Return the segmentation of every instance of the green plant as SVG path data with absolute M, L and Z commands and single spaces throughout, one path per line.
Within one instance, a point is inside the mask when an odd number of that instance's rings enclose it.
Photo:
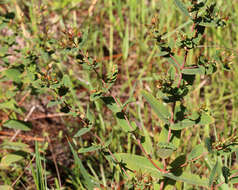
M 217 143 L 219 140 L 217 136 L 213 140 L 209 133 L 209 127 L 215 122 L 211 115 L 212 111 L 203 106 L 199 110 L 187 108 L 185 98 L 189 93 L 197 75 L 210 77 L 217 69 L 226 69 L 227 63 L 221 62 L 217 59 L 217 54 L 210 58 L 202 54 L 196 55 L 195 50 L 200 45 L 204 35 L 206 27 L 221 27 L 225 26 L 224 19 L 217 17 L 216 4 L 208 1 L 193 1 L 185 5 L 180 0 L 175 0 L 174 3 L 185 16 L 190 19 L 190 23 L 192 23 L 192 31 L 183 32 L 182 30 L 186 25 L 178 28 L 179 36 L 175 44 L 170 45 L 166 42 L 166 38 L 171 37 L 173 33 L 160 34 L 157 28 L 157 22 L 153 20 L 152 29 L 152 33 L 160 50 L 160 56 L 168 60 L 168 73 L 159 77 L 159 84 L 155 92 L 156 98 L 152 95 L 153 93 L 143 90 L 141 92 L 142 96 L 146 99 L 158 117 L 161 128 L 157 143 L 157 145 L 152 145 L 152 140 L 145 128 L 139 128 L 135 122 L 131 122 L 124 110 L 125 105 L 121 105 L 120 101 L 113 95 L 110 89 L 116 78 L 118 72 L 117 67 L 112 65 L 106 77 L 100 76 L 96 70 L 98 66 L 97 62 L 90 61 L 89 57 L 82 56 L 81 62 L 94 72 L 101 81 L 95 91 L 91 96 L 91 101 L 102 101 L 114 114 L 118 124 L 126 133 L 131 135 L 145 156 L 141 156 L 125 153 L 120 153 L 112 154 L 108 157 L 116 164 L 127 174 L 126 169 L 136 172 L 142 172 L 142 175 L 148 174 L 156 179 L 160 179 L 159 184 L 154 184 L 154 188 L 164 188 L 170 184 L 181 186 L 181 182 L 205 187 L 226 189 L 230 187 L 227 185 L 235 182 L 236 176 L 236 170 L 231 170 L 228 164 L 236 150 L 237 140 L 237 135 L 234 134 L 223 143 Z M 182 130 L 195 126 L 204 126 L 206 133 L 205 141 L 200 143 L 192 148 L 191 152 L 175 153 L 180 147 L 181 141 L 185 142 L 181 135 Z M 208 171 L 208 180 L 205 178 L 191 172 L 188 166 L 198 159 L 204 159 Z M 189 54 L 196 56 L 196 62 L 192 64 L 187 61 Z M 159 157 L 163 165 L 153 160 Z M 152 188 L 152 182 L 148 187 Z M 221 67 L 217 66 L 220 62 Z M 175 52 L 179 52 L 177 56 Z
M 31 100 L 43 102 L 45 111 L 53 110 L 70 119 L 60 118 L 65 127 L 65 134 L 72 154 L 67 158 L 71 164 L 68 169 L 62 163 L 54 161 L 54 165 L 61 168 L 61 172 L 53 185 L 47 182 L 48 177 L 55 175 L 54 170 L 50 169 L 51 157 L 40 156 L 38 144 L 35 145 L 36 167 L 32 169 L 34 187 L 38 189 L 57 188 L 81 189 L 114 188 L 119 185 L 124 189 L 193 189 L 197 188 L 220 189 L 231 189 L 237 181 L 237 172 L 234 160 L 237 155 L 237 136 L 234 128 L 224 127 L 224 134 L 216 128 L 222 118 L 218 106 L 211 106 L 212 95 L 207 95 L 214 89 L 221 89 L 222 93 L 215 102 L 220 105 L 237 93 L 227 93 L 227 85 L 232 85 L 235 90 L 235 81 L 229 83 L 225 78 L 231 67 L 228 63 L 229 56 L 224 57 L 224 52 L 220 50 L 209 52 L 206 42 L 210 35 L 214 37 L 225 24 L 225 19 L 220 18 L 215 4 L 210 0 L 175 1 L 164 1 L 164 7 L 177 7 L 182 14 L 175 11 L 176 15 L 180 15 L 177 28 L 172 30 L 178 19 L 173 14 L 165 16 L 166 11 L 160 10 L 162 14 L 153 18 L 151 24 L 146 26 L 151 10 L 156 11 L 156 0 L 150 0 L 151 9 L 146 6 L 147 1 L 140 0 L 120 1 L 106 1 L 99 5 L 100 19 L 108 14 L 109 26 L 109 49 L 104 47 L 106 39 L 101 32 L 106 24 L 97 28 L 90 17 L 80 26 L 86 30 L 79 29 L 77 25 L 77 9 L 82 10 L 87 3 L 80 1 L 43 1 L 39 3 L 34 1 L 14 1 L 13 5 L 5 4 L 1 5 L 0 24 L 1 32 L 11 32 L 11 35 L 0 36 L 1 77 L 0 107 L 4 116 L 0 119 L 2 129 L 16 130 L 12 138 L 1 143 L 1 174 L 5 188 L 23 189 L 21 185 L 30 178 L 28 174 L 22 181 L 17 178 L 19 171 L 32 154 L 27 144 L 20 142 L 12 142 L 21 130 L 26 133 L 35 128 L 30 117 L 35 108 L 34 105 L 26 116 L 26 108 L 22 104 L 26 96 Z M 128 62 L 132 50 L 136 50 L 136 65 L 130 66 Z M 221 73 L 224 84 L 220 87 L 216 82 L 216 73 Z M 108 52 L 109 62 L 103 62 L 100 55 Z M 115 31 L 122 43 L 114 47 Z M 118 65 L 113 58 L 122 57 L 124 66 Z M 114 55 L 114 48 L 122 50 L 122 55 Z M 9 176 L 2 172 L 13 170 L 13 176 Z M 60 143 L 60 138 L 55 137 L 55 133 L 50 137 Z M 52 16 L 56 18 L 52 22 L 45 19 Z M 228 121 L 230 113 L 224 108 Z M 236 117 L 235 110 L 231 117 Z M 59 28 L 52 29 L 54 24 Z M 233 108 L 237 104 L 234 99 Z M 209 88 L 203 87 L 208 83 Z M 50 124 L 50 128 L 57 127 Z M 45 148 L 43 154 L 48 152 Z M 60 182 L 60 174 L 63 182 Z

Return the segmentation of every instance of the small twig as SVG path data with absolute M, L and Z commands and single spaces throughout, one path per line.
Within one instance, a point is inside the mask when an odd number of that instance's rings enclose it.
M 164 171 L 165 169 L 166 171 L 167 167 L 166 159 L 162 159 L 162 160 L 164 167 Z M 160 186 L 160 190 L 163 190 L 164 186 L 164 180 L 162 180 Z
M 93 0 L 88 10 L 89 17 L 90 16 L 92 16 L 92 13 L 95 6 L 98 0 Z
M 39 115 L 35 117 L 28 119 L 31 120 L 35 120 L 49 118 L 60 117 L 64 116 L 68 116 L 68 114 L 66 113 L 55 113 L 53 114 L 47 114 Z
M 35 141 L 44 142 L 45 141 L 44 138 L 37 137 L 33 137 L 25 135 L 18 135 L 18 137 L 20 137 L 27 141 Z M 3 131 L 0 131 L 0 135 L 13 136 L 14 134 L 15 133 Z
M 182 66 L 180 67 L 181 73 L 180 71 L 179 79 L 177 87 L 179 88 L 182 80 L 182 70 L 184 69 L 186 62 L 188 54 L 188 52 L 185 48 L 185 51 L 184 60 Z
M 200 89 L 206 84 L 207 80 L 205 80 L 207 79 L 203 80 L 193 92 L 194 93 Z
M 160 184 L 160 190 L 163 190 L 164 188 L 164 180 L 162 180 Z
M 171 117 L 170 122 L 172 125 L 174 122 L 174 112 L 175 110 L 176 102 L 173 102 L 172 107 Z M 170 127 L 168 133 L 168 144 L 170 141 L 172 131 Z
M 30 94 L 30 91 L 27 91 L 27 92 L 21 99 L 18 103 L 18 106 L 21 106 L 25 100 Z
M 178 66 L 179 68 L 181 66 L 178 62 L 173 55 L 170 54 L 170 56 L 173 60 Z

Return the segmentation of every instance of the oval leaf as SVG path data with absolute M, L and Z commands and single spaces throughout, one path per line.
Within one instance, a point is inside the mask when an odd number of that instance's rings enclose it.
M 198 157 L 202 155 L 203 153 L 204 152 L 205 152 L 204 146 L 201 144 L 197 145 L 196 145 L 188 155 L 187 157 L 188 161 L 193 160 L 193 159 Z
M 165 159 L 166 158 L 167 158 L 172 155 L 172 154 L 176 149 L 176 147 L 171 143 L 159 143 L 159 148 L 157 152 L 158 156 Z
M 21 82 L 20 75 L 21 75 L 20 71 L 16 69 L 11 68 L 7 70 L 6 69 L 5 74 L 7 77 L 8 78 L 11 80 L 12 80 L 17 83 Z
M 83 153 L 92 152 L 100 149 L 103 147 L 96 145 L 91 146 L 86 148 L 80 148 L 78 151 L 78 153 Z
M 7 141 L 5 142 L 4 142 L 0 145 L 1 149 L 9 149 L 17 151 L 21 151 L 30 152 L 29 145 L 28 145 L 24 143 L 18 142 L 13 142 Z
M 91 130 L 91 128 L 83 128 L 79 130 L 74 136 L 75 137 L 79 137 L 85 134 Z
M 180 121 L 169 126 L 169 128 L 171 128 L 173 130 L 181 130 L 185 128 L 193 126 L 195 123 L 196 125 L 196 122 L 189 119 L 185 119 L 181 121 Z
M 194 75 L 198 74 L 203 75 L 205 74 L 205 68 L 203 67 L 198 67 L 198 68 L 184 69 L 182 71 L 183 74 L 190 75 Z
M 152 108 L 155 112 L 159 118 L 160 119 L 167 123 L 169 122 L 170 114 L 168 108 L 165 104 L 160 102 L 151 94 L 143 90 L 141 91 L 143 92 L 141 92 L 143 96 L 151 106 Z
M 214 118 L 207 114 L 208 113 L 203 112 L 200 117 L 200 119 L 198 123 L 196 124 L 205 125 L 210 124 L 214 122 Z
M 1 162 L 1 166 L 5 167 L 9 166 L 13 163 L 21 160 L 22 158 L 23 160 L 23 157 L 19 155 L 13 154 L 8 154 L 2 158 Z
M 23 121 L 17 120 L 10 120 L 6 121 L 3 125 L 5 127 L 13 129 L 21 130 L 25 131 L 29 131 L 31 130 L 29 126 L 29 123 Z

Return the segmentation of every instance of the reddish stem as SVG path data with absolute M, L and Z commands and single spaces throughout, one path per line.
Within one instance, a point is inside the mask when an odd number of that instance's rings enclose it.
M 185 48 L 185 51 L 184 60 L 182 66 L 180 68 L 181 71 L 184 69 L 184 65 L 185 66 L 188 54 L 188 52 Z M 177 87 L 179 88 L 182 80 L 182 72 L 181 72 L 180 73 L 179 79 Z

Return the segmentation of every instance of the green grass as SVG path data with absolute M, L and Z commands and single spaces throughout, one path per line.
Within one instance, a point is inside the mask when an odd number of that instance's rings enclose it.
M 149 183 L 152 189 L 159 189 L 158 180 L 136 173 L 133 179 L 126 176 L 120 164 L 109 159 L 110 152 L 115 153 L 127 153 L 143 155 L 131 133 L 124 132 L 117 124 L 115 114 L 100 100 L 90 101 L 90 96 L 94 89 L 100 88 L 96 74 L 92 72 L 87 72 L 75 58 L 76 52 L 69 52 L 66 47 L 72 46 L 68 37 L 70 30 L 82 33 L 88 30 L 86 42 L 82 47 L 82 52 L 97 60 L 100 64 L 97 70 L 100 75 L 105 75 L 112 70 L 113 65 L 118 65 L 119 74 L 116 81 L 109 93 L 116 97 L 121 105 L 131 100 L 124 108 L 130 120 L 135 122 L 142 129 L 139 135 L 143 135 L 150 140 L 147 145 L 143 145 L 148 152 L 152 151 L 151 158 L 161 161 L 157 154 L 161 124 L 156 115 L 141 94 L 141 90 L 156 92 L 160 77 L 166 77 L 169 64 L 163 59 L 158 56 L 159 52 L 150 35 L 151 22 L 154 17 L 158 18 L 158 28 L 161 33 L 168 32 L 167 39 L 170 44 L 174 43 L 179 27 L 189 20 L 174 6 L 174 1 L 158 0 L 127 0 L 97 1 L 90 17 L 88 10 L 93 1 L 69 0 L 57 1 L 15 0 L 13 1 L 4 1 L 0 8 L 1 15 L 11 11 L 15 14 L 15 18 L 5 25 L 1 24 L 0 47 L 0 108 L 1 112 L 0 117 L 1 124 L 0 159 L 10 153 L 23 155 L 23 159 L 6 166 L 0 165 L 0 185 L 14 185 L 13 189 L 46 189 L 46 185 L 50 189 L 91 189 L 95 186 L 102 189 L 115 189 L 119 187 L 123 189 L 149 189 Z M 221 29 L 207 28 L 203 46 L 196 49 L 188 57 L 189 64 L 195 62 L 194 57 L 202 53 L 210 57 L 218 51 L 224 53 L 222 59 L 231 61 L 231 71 L 224 71 L 218 63 L 218 72 L 208 77 L 196 77 L 195 83 L 185 101 L 189 109 L 199 110 L 204 104 L 216 121 L 210 125 L 185 129 L 182 133 L 181 145 L 177 151 L 180 155 L 190 152 L 192 148 L 200 142 L 204 142 L 207 135 L 215 138 L 217 142 L 222 142 L 236 134 L 238 121 L 238 79 L 238 69 L 236 65 L 238 53 L 238 4 L 234 1 L 227 1 L 217 0 L 217 6 L 224 17 L 229 16 L 226 27 Z M 43 79 L 43 73 L 47 75 L 44 80 L 49 81 L 48 76 L 55 78 L 69 88 L 69 92 L 65 98 L 66 104 L 56 103 L 52 106 L 46 105 L 53 99 L 59 101 L 64 96 L 58 97 L 57 88 L 41 88 L 31 87 L 32 77 L 29 73 L 34 69 Z M 10 142 L 15 130 L 4 128 L 3 123 L 9 119 L 15 119 L 24 120 L 33 106 L 38 106 L 29 118 L 32 130 L 28 132 L 22 132 L 12 141 L 23 142 L 29 146 L 29 151 L 16 149 L 21 145 L 7 146 L 2 146 L 2 142 Z M 209 168 L 212 164 L 204 158 L 188 166 L 191 171 L 209 179 Z M 62 112 L 62 105 L 66 108 L 69 104 L 71 112 L 65 117 L 56 117 L 33 120 L 31 119 L 46 113 L 52 114 Z M 32 66 L 22 70 L 19 80 L 15 75 L 6 77 L 5 70 L 11 67 L 19 68 L 22 63 L 27 64 L 27 60 Z M 73 137 L 84 125 L 84 118 L 89 119 L 92 124 L 92 129 L 87 133 L 77 138 Z M 48 134 L 53 142 L 53 150 L 50 150 L 48 141 L 40 142 L 35 148 L 35 142 L 27 138 L 36 136 L 43 138 Z M 172 189 L 175 185 L 177 189 L 187 189 L 200 188 L 178 182 L 173 185 L 167 185 L 164 189 Z M 237 158 L 234 154 L 232 158 L 223 158 L 231 168 L 237 170 Z M 52 155 L 55 155 L 60 173 L 61 183 L 57 177 Z M 78 150 L 92 146 L 99 149 L 79 154 Z M 34 60 L 27 57 L 32 53 L 38 57 L 37 65 L 33 64 Z M 13 55 L 9 58 L 5 58 L 6 53 L 4 47 L 10 47 L 7 51 Z M 186 32 L 191 30 L 191 24 L 187 24 L 182 30 Z M 21 99 L 27 92 L 31 92 L 20 105 Z M 26 168 L 35 154 L 36 157 L 31 166 Z M 17 42 L 14 46 L 7 44 L 12 40 Z M 18 175 L 23 172 L 23 176 L 14 183 Z M 52 58 L 49 50 L 55 51 Z M 175 159 L 177 155 L 173 154 L 171 160 Z M 60 130 L 63 134 L 61 139 L 59 134 Z M 51 44 L 49 39 L 56 39 Z M 183 52 L 177 52 L 181 56 Z M 223 185 L 222 189 L 228 188 Z

